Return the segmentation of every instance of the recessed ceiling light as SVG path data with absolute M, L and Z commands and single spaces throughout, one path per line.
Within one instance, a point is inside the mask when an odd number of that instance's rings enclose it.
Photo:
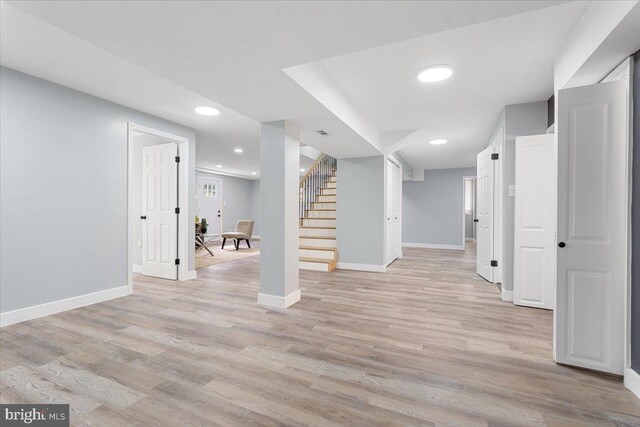
M 222 168 L 222 165 L 218 165 L 220 164 L 216 165 L 216 168 Z
M 220 114 L 220 110 L 216 108 L 208 106 L 202 106 L 195 108 L 195 112 L 202 115 L 209 116 L 216 116 Z
M 429 83 L 434 82 L 439 82 L 448 79 L 452 74 L 452 70 L 450 66 L 444 65 L 437 65 L 435 66 L 429 67 L 419 73 L 418 78 L 420 81 Z
M 243 149 L 241 148 L 235 148 L 234 151 L 236 153 L 242 153 L 243 151 Z
M 434 145 L 438 145 L 445 144 L 449 141 L 445 139 L 435 139 L 430 141 L 430 144 Z
M 251 172 L 252 175 L 257 175 L 257 172 L 253 171 L 255 172 Z
M 301 167 L 300 172 L 304 172 L 305 170 L 306 169 L 302 168 Z

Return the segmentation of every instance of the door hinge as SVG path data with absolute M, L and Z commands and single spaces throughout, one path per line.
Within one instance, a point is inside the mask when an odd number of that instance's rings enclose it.
M 180 259 L 175 259 L 175 265 L 180 265 Z
M 492 153 L 491 156 L 491 160 L 498 160 L 499 158 L 499 154 L 497 153 Z
M 178 214 L 180 214 L 180 208 L 178 207 L 175 208 L 175 213 Z
M 490 264 L 492 268 L 493 267 L 497 267 L 498 265 L 498 261 L 496 260 L 491 260 Z
M 175 162 L 178 163 L 180 163 L 180 156 L 176 156 L 175 158 Z

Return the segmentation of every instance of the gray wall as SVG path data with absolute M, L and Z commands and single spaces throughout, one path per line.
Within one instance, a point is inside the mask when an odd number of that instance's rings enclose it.
M 337 170 L 337 242 L 339 262 L 374 265 L 380 266 L 384 265 L 384 186 L 385 156 L 380 156 L 358 158 L 338 159 Z
M 254 227 L 254 235 L 260 235 L 260 180 L 251 180 L 250 203 L 250 211 L 252 216 L 255 220 Z
M 459 168 L 457 169 L 425 170 L 424 181 L 408 181 L 403 183 L 402 226 L 402 243 L 414 243 L 444 245 L 462 245 L 463 237 L 462 222 L 464 213 L 463 194 L 463 176 L 476 176 L 476 168 Z
M 632 279 L 631 302 L 631 366 L 636 372 L 640 373 L 640 51 L 634 55 L 633 105 L 634 103 L 633 133 L 634 137 L 633 144 L 633 180 L 632 184 L 633 188 L 632 201 Z
M 252 210 L 252 180 L 237 177 L 233 177 L 196 170 L 196 183 L 199 176 L 214 178 L 222 180 L 223 224 L 222 225 L 223 231 L 234 231 L 238 220 L 247 220 L 256 219 Z M 209 222 L 213 222 L 213 218 L 206 218 Z M 198 193 L 197 197 L 201 197 Z
M 0 278 L 1 286 L 0 311 L 4 312 L 127 285 L 127 121 L 187 137 L 192 141 L 192 159 L 195 160 L 195 132 L 188 128 L 126 108 L 116 104 L 3 67 L 0 71 L 0 235 Z M 190 196 L 189 213 L 195 217 L 195 198 Z M 195 268 L 194 252 L 190 250 L 189 269 Z M 194 168 L 190 175 L 190 188 L 194 189 L 195 173 Z M 193 238 L 193 228 L 188 233 Z
M 508 187 L 515 184 L 515 138 L 519 136 L 542 134 L 546 133 L 547 125 L 547 105 L 546 101 L 506 106 L 504 111 L 505 147 L 501 164 L 503 165 L 503 247 L 504 275 L 502 279 L 502 285 L 505 290 L 513 290 L 514 241 L 514 231 L 515 197 L 508 197 Z

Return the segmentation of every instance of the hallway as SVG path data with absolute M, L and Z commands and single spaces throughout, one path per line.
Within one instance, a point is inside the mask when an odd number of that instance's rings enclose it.
M 302 300 L 287 310 L 269 310 L 256 304 L 259 258 L 252 257 L 199 269 L 199 279 L 188 283 L 164 281 L 138 276 L 134 295 L 3 328 L 1 332 L 2 357 L 2 402 L 71 402 L 72 422 L 120 426 L 131 424 L 194 425 L 302 424 L 313 425 L 540 425 L 640 425 L 640 404 L 620 379 L 556 365 L 552 359 L 552 312 L 519 307 L 501 301 L 498 289 L 475 275 L 475 252 L 472 247 L 465 252 L 405 248 L 403 258 L 393 263 L 385 274 L 337 270 L 330 274 L 301 270 Z

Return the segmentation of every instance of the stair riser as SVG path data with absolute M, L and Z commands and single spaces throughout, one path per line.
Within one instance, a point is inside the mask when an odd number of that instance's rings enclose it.
M 327 182 L 326 184 L 326 188 L 333 188 L 333 189 L 337 188 L 337 182 Z
M 304 258 L 315 258 L 336 261 L 335 251 L 331 250 L 330 251 L 326 250 L 319 250 L 303 249 L 299 249 L 299 257 Z
M 331 271 L 330 265 L 327 263 L 317 263 L 311 262 L 299 261 L 299 269 L 307 270 L 320 271 L 328 272 Z
M 315 209 L 327 209 L 336 210 L 336 203 L 334 202 L 330 202 L 322 203 L 316 202 L 312 204 L 312 208 Z
M 321 190 L 321 194 L 324 195 L 336 195 L 337 193 L 337 189 L 335 188 L 325 188 Z
M 334 219 L 311 218 L 306 218 L 304 219 L 303 220 L 303 226 L 318 227 L 335 227 L 336 225 L 336 220 Z
M 325 210 L 309 210 L 311 211 L 307 211 L 307 217 L 312 218 L 336 218 L 336 211 L 334 210 L 327 211 Z
M 338 196 L 332 195 L 319 195 L 316 200 L 318 203 L 322 203 L 331 202 L 335 203 L 337 199 L 335 198 Z
M 300 237 L 310 236 L 325 237 L 335 237 L 336 235 L 336 229 L 309 229 L 301 228 L 300 227 L 299 232 Z
M 305 238 L 301 237 L 299 240 L 299 246 L 312 246 L 319 247 L 336 248 L 336 239 L 317 239 Z

